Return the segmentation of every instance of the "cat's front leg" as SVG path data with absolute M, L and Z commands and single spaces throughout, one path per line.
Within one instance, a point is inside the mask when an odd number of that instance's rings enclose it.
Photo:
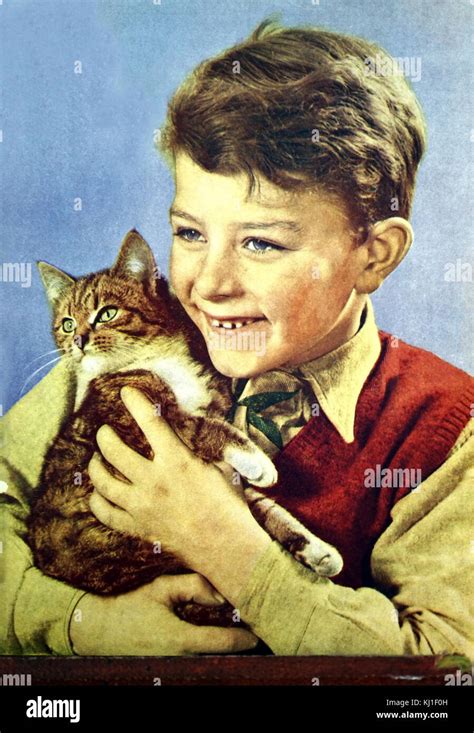
M 215 463 L 223 461 L 231 466 L 252 485 L 266 487 L 276 483 L 278 475 L 272 460 L 242 432 L 229 423 L 223 418 L 208 417 L 198 414 L 191 415 L 178 408 L 170 411 L 164 416 L 170 420 L 173 428 L 186 445 L 197 455 L 205 461 Z
M 330 577 L 336 575 L 341 571 L 343 564 L 342 558 L 338 551 L 331 545 L 318 538 L 285 509 L 271 499 L 251 488 L 246 488 L 244 492 L 251 511 L 258 523 L 291 554 L 301 563 L 321 576 Z
M 264 487 L 271 486 L 277 482 L 278 476 L 277 470 L 270 458 L 257 446 L 242 434 L 243 440 L 241 444 L 231 443 L 226 446 L 223 452 L 223 460 L 229 464 L 250 483 L 255 486 Z

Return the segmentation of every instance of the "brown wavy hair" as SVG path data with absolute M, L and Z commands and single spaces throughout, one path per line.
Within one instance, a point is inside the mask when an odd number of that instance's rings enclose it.
M 182 150 L 207 171 L 225 174 L 247 173 L 250 193 L 255 189 L 257 173 L 287 190 L 318 187 L 342 196 L 364 229 L 374 222 L 395 215 L 409 218 L 414 191 L 416 171 L 425 147 L 425 126 L 420 106 L 406 79 L 399 74 L 377 75 L 370 71 L 369 59 L 391 59 L 379 46 L 362 39 L 313 27 L 285 28 L 270 17 L 261 23 L 246 40 L 199 64 L 172 96 L 158 146 L 172 166 L 177 153 Z

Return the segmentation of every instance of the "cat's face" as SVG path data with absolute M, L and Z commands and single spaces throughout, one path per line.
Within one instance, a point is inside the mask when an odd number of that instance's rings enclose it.
M 56 310 L 53 326 L 57 344 L 77 362 L 82 361 L 82 367 L 86 368 L 104 360 L 111 365 L 120 366 L 131 360 L 132 352 L 147 339 L 143 309 L 143 293 L 140 293 L 141 288 L 127 285 L 104 275 L 81 280 L 73 285 Z
M 137 232 L 130 232 L 124 240 L 116 264 L 109 270 L 86 276 L 76 280 L 65 273 L 45 263 L 39 264 L 41 274 L 48 296 L 53 308 L 53 333 L 57 345 L 78 368 L 93 372 L 125 366 L 136 359 L 138 350 L 145 350 L 158 336 L 168 334 L 164 308 L 160 309 L 156 286 L 156 266 L 150 249 Z

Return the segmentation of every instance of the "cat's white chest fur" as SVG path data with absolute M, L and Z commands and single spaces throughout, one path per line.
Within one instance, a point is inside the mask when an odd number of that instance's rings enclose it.
M 193 413 L 205 408 L 210 402 L 212 397 L 209 391 L 206 378 L 199 375 L 198 370 L 193 362 L 180 356 L 169 355 L 145 360 L 133 364 L 133 369 L 145 369 L 154 373 L 169 385 L 172 390 L 181 409 L 189 413 Z M 119 371 L 128 371 L 131 367 L 127 367 Z
M 83 368 L 79 370 L 78 376 L 75 409 L 76 411 L 82 402 L 92 379 L 102 374 L 117 372 L 125 372 L 140 369 L 152 372 L 168 384 L 174 394 L 181 409 L 189 413 L 194 413 L 204 410 L 212 400 L 210 385 L 210 377 L 203 373 L 200 365 L 193 361 L 185 349 L 175 342 L 172 349 L 169 342 L 164 341 L 161 355 L 157 356 L 155 351 L 152 356 L 147 348 L 143 349 L 139 357 L 124 366 L 114 363 L 113 358 L 105 359 L 90 357 L 83 364 Z

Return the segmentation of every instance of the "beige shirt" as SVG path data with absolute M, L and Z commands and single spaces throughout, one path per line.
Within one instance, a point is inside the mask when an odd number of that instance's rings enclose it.
M 375 588 L 348 589 L 317 577 L 298 563 L 274 541 L 260 557 L 237 603 L 241 616 L 276 654 L 431 654 L 445 651 L 463 653 L 474 659 L 474 421 L 469 422 L 443 465 L 392 509 L 392 523 L 380 537 L 371 556 Z M 2 455 L 0 485 L 0 651 L 5 654 L 73 654 L 68 629 L 76 605 L 84 592 L 46 576 L 33 566 L 31 552 L 24 540 L 26 518 L 32 493 L 38 482 L 44 455 L 73 404 L 73 386 L 64 364 L 60 363 L 5 415 L 2 422 Z M 365 322 L 353 339 L 327 355 L 300 368 L 298 379 L 302 376 L 305 390 L 282 416 L 283 402 L 272 413 L 272 419 L 279 422 L 286 443 L 308 418 L 316 400 L 346 441 L 353 440 L 354 419 L 360 390 L 378 355 L 378 337 L 370 305 Z M 267 384 L 270 390 L 276 389 L 274 372 L 247 383 L 248 393 Z M 246 427 L 244 410 L 235 419 Z M 294 373 L 287 385 L 294 385 Z

